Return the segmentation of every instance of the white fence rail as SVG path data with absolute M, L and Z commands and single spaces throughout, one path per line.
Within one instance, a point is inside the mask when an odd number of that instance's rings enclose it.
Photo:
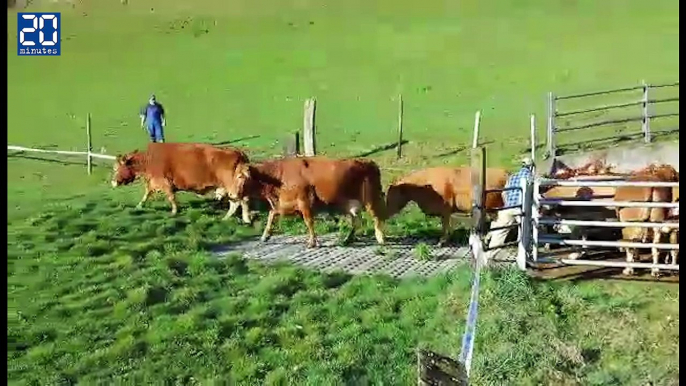
M 84 152 L 78 151 L 48 150 L 44 149 L 30 148 L 21 146 L 9 145 L 7 147 L 8 151 L 29 152 L 75 156 L 85 156 L 86 160 L 88 175 L 92 174 L 92 161 L 94 158 L 110 160 L 115 160 L 116 156 L 92 152 L 91 116 L 89 113 L 86 118 L 86 135 L 87 141 L 86 148 L 88 150 Z
M 29 152 L 48 153 L 79 156 L 89 156 L 93 158 L 105 159 L 110 160 L 115 160 L 115 156 L 105 154 L 97 153 L 86 152 L 72 151 L 50 150 L 30 148 L 20 146 L 8 145 L 7 148 L 9 150 L 13 150 L 23 152 Z

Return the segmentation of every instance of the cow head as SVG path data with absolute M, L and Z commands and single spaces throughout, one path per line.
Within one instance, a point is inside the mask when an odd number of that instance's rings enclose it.
M 216 198 L 219 199 L 223 198 L 224 196 L 228 196 L 229 200 L 236 201 L 241 199 L 247 195 L 245 187 L 251 177 L 251 169 L 249 164 L 241 162 L 235 167 L 233 182 L 231 186 L 226 186 L 220 190 L 218 189 L 215 193 Z
M 137 152 L 133 152 L 128 154 L 117 156 L 113 168 L 113 176 L 111 182 L 112 186 L 115 187 L 122 185 L 126 185 L 132 183 L 136 179 L 137 175 L 135 168 L 134 162 Z

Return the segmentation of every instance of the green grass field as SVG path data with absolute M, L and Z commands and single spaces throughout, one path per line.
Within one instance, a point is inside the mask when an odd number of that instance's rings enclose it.
M 8 144 L 66 150 L 85 150 L 85 115 L 93 114 L 94 148 L 112 155 L 146 146 L 147 137 L 138 125 L 137 111 L 153 91 L 168 110 L 168 141 L 234 142 L 259 158 L 281 153 L 280 140 L 302 126 L 303 100 L 317 97 L 318 152 L 333 156 L 353 156 L 394 142 L 398 93 L 405 99 L 405 158 L 396 162 L 392 149 L 371 155 L 384 169 L 385 183 L 404 170 L 426 165 L 465 163 L 475 109 L 483 109 L 482 140 L 489 143 L 489 164 L 508 166 L 528 145 L 528 114 L 536 113 L 542 135 L 546 92 L 570 93 L 678 79 L 678 2 L 633 0 L 404 2 L 378 1 L 207 1 L 197 4 L 175 0 L 100 2 L 84 0 L 72 7 L 63 2 L 42 2 L 31 9 L 62 11 L 62 57 L 17 57 L 16 52 L 16 13 L 8 9 Z M 424 347 L 455 356 L 459 350 L 472 276 L 468 267 L 435 279 L 397 281 L 387 278 L 322 274 L 288 266 L 264 266 L 234 258 L 219 261 L 206 252 L 209 246 L 259 234 L 261 221 L 250 227 L 218 220 L 223 212 L 203 199 L 183 195 L 180 216 L 171 219 L 163 199 L 141 212 L 133 210 L 143 188 L 110 189 L 110 165 L 101 161 L 89 177 L 83 159 L 14 154 L 8 157 L 8 381 L 13 384 L 133 383 L 206 384 L 415 384 L 415 347 Z M 494 270 L 484 275 L 472 379 L 474 384 L 678 384 L 678 286 L 650 283 L 597 281 L 540 283 L 512 270 Z M 412 210 L 389 221 L 389 234 L 430 231 L 439 227 Z M 279 228 L 286 232 L 304 232 L 298 220 L 285 220 Z M 319 221 L 320 232 L 335 229 L 331 222 Z

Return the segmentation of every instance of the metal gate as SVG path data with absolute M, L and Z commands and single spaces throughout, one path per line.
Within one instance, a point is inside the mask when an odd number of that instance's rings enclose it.
M 522 223 L 527 224 L 532 244 L 530 249 L 526 253 L 528 263 L 522 269 L 527 265 L 554 262 L 569 265 L 576 265 L 621 268 L 642 268 L 679 271 L 679 264 L 658 264 L 634 262 L 573 259 L 553 259 L 542 255 L 540 248 L 547 244 L 587 247 L 606 247 L 669 250 L 679 250 L 679 244 L 659 243 L 650 243 L 623 241 L 600 241 L 568 239 L 557 235 L 542 233 L 540 227 L 546 225 L 562 225 L 584 227 L 612 227 L 617 228 L 630 227 L 679 229 L 679 222 L 666 222 L 662 223 L 648 222 L 634 222 L 575 220 L 551 217 L 542 217 L 541 212 L 542 205 L 576 207 L 608 207 L 679 208 L 679 203 L 649 202 L 621 202 L 610 200 L 583 201 L 564 199 L 543 199 L 539 188 L 549 186 L 590 187 L 617 187 L 624 186 L 647 187 L 679 187 L 679 182 L 652 182 L 589 180 L 561 180 L 536 178 L 532 187 L 525 187 L 526 194 L 531 204 L 524 204 L 531 208 Z

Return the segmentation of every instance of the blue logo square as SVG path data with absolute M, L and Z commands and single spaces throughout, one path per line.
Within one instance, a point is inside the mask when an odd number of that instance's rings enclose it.
M 57 56 L 61 55 L 61 13 L 27 13 L 23 12 L 18 14 L 17 25 L 17 47 L 19 56 Z

